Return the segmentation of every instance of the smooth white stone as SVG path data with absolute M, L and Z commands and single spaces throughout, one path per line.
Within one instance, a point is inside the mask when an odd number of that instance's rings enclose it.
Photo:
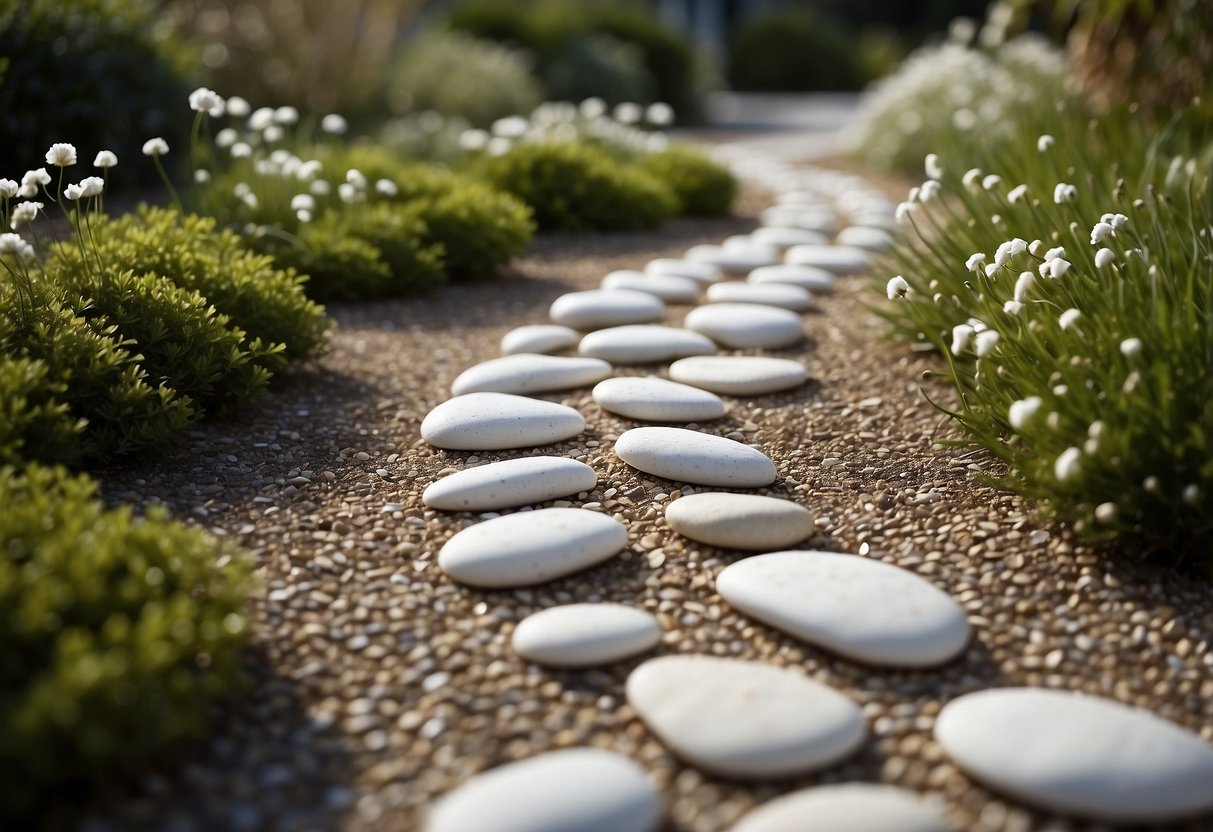
M 462 470 L 437 480 L 425 489 L 422 498 L 426 506 L 447 511 L 487 511 L 541 502 L 593 489 L 597 482 L 597 475 L 591 467 L 577 460 L 552 456 L 536 456 L 501 461 Z
M 423 832 L 618 832 L 653 832 L 660 824 L 662 811 L 660 796 L 641 768 L 631 760 L 613 752 L 592 748 L 576 748 L 548 752 L 539 756 L 505 765 L 479 774 L 435 802 L 426 819 Z
M 761 495 L 708 492 L 684 496 L 668 504 L 664 515 L 671 529 L 692 540 L 723 548 L 753 550 L 766 550 L 791 546 L 813 535 L 816 530 L 812 514 L 806 507 L 790 501 Z
M 730 439 L 686 429 L 666 427 L 642 427 L 625 431 L 615 443 L 615 452 L 624 462 L 642 471 L 668 479 L 695 484 L 723 487 L 754 488 L 769 485 L 776 479 L 777 471 L 773 462 L 759 451 Z
M 866 270 L 870 263 L 871 258 L 869 253 L 863 249 L 851 246 L 831 245 L 801 245 L 790 248 L 785 255 L 787 264 L 811 266 L 824 269 L 836 274 L 854 274 Z
M 728 236 L 721 244 L 721 248 L 726 251 L 741 251 L 746 252 L 751 251 L 765 253 L 777 262 L 781 254 L 779 247 L 768 243 L 757 243 L 750 234 Z
M 776 264 L 779 258 L 768 249 L 726 249 L 717 245 L 703 244 L 694 246 L 686 252 L 686 259 L 696 262 L 708 263 L 716 266 L 725 272 L 737 274 L 748 272 L 759 267 Z
M 549 315 L 554 322 L 582 330 L 589 330 L 601 327 L 638 323 L 646 323 L 658 320 L 664 315 L 665 305 L 660 299 L 648 293 L 621 290 L 592 290 L 568 293 L 557 298 L 549 308 Z
M 709 287 L 706 296 L 710 303 L 745 303 L 778 307 L 794 311 L 803 311 L 813 307 L 813 299 L 808 290 L 793 285 L 772 283 L 765 284 L 736 281 L 715 284 Z
M 586 428 L 584 418 L 575 409 L 559 404 L 515 395 L 496 393 L 473 393 L 451 399 L 438 405 L 423 419 L 420 429 L 423 440 L 437 447 L 453 450 L 497 450 L 553 444 L 576 436 Z
M 787 227 L 798 228 L 825 234 L 832 234 L 837 227 L 837 219 L 831 210 L 818 208 L 804 208 L 793 206 L 775 206 L 760 213 L 760 222 L 767 227 Z
M 629 705 L 660 740 L 686 761 L 712 774 L 737 778 L 783 778 L 826 767 L 853 754 L 866 739 L 868 730 L 858 707 L 848 697 L 795 671 L 763 663 L 701 655 L 677 655 L 651 659 L 634 670 L 627 679 L 626 694 Z
M 726 407 L 720 398 L 708 391 L 660 378 L 617 377 L 601 381 L 593 390 L 592 395 L 595 402 L 605 410 L 634 420 L 683 423 L 708 421 L 724 417 Z
M 748 282 L 761 285 L 772 284 L 797 286 L 816 293 L 830 293 L 835 290 L 836 280 L 832 273 L 817 267 L 780 264 L 756 269 L 750 272 L 747 278 Z
M 761 245 L 773 246 L 782 251 L 795 245 L 808 244 L 824 244 L 828 242 L 828 237 L 820 232 L 797 228 L 774 226 L 757 228 L 751 235 L 755 242 Z
M 741 349 L 750 348 L 771 349 L 791 346 L 805 339 L 800 316 L 788 310 L 753 304 L 717 303 L 696 308 L 687 314 L 684 324 L 687 328 L 702 333 L 723 346 Z
M 841 246 L 851 246 L 871 251 L 879 252 L 888 250 L 893 245 L 893 236 L 887 232 L 877 228 L 861 226 L 851 226 L 840 231 L 836 237 L 835 244 Z
M 505 334 L 501 341 L 501 350 L 505 355 L 522 353 L 543 354 L 558 352 L 574 348 L 580 339 L 580 334 L 571 328 L 554 324 L 541 324 L 518 327 Z
M 886 832 L 953 832 L 953 828 L 938 808 L 914 792 L 889 785 L 857 782 L 808 788 L 793 792 L 763 804 L 747 814 L 732 828 L 731 832 Z
M 581 508 L 546 508 L 496 517 L 468 527 L 452 536 L 439 552 L 438 564 L 455 581 L 477 587 L 494 588 L 526 586 L 542 583 L 591 567 L 618 554 L 627 544 L 627 528 L 610 516 Z
M 792 206 L 804 208 L 814 208 L 829 209 L 829 199 L 816 191 L 806 190 L 794 190 L 784 192 L 777 195 L 776 200 L 777 205 L 786 206 Z
M 938 715 L 934 731 L 937 741 L 962 770 L 1010 795 L 1058 812 L 1120 823 L 1150 823 L 1166 821 L 1213 810 L 1213 748 L 1192 732 L 1149 712 L 1106 699 L 1065 691 L 1009 687 L 972 693 L 949 702 Z
M 579 353 L 618 364 L 640 364 L 666 361 L 685 356 L 713 354 L 717 349 L 715 343 L 705 335 L 681 328 L 651 325 L 628 325 L 597 330 L 585 335 L 580 342 Z
M 541 665 L 556 667 L 586 667 L 612 663 L 650 650 L 660 642 L 661 628 L 654 615 L 636 608 L 612 603 L 576 603 L 548 608 L 523 619 L 514 630 L 512 644 L 514 651 L 523 658 Z
M 709 263 L 670 258 L 659 258 L 649 262 L 645 268 L 645 273 L 653 275 L 670 275 L 689 278 L 701 283 L 711 283 L 723 279 L 723 273 L 720 268 Z
M 698 298 L 701 283 L 691 278 L 672 275 L 652 274 L 631 270 L 617 270 L 608 274 L 601 283 L 601 288 L 607 290 L 627 290 L 643 292 L 653 295 L 667 303 L 684 304 L 694 303 Z
M 814 551 L 785 551 L 755 556 L 729 565 L 717 577 L 716 590 L 733 608 L 787 633 L 854 660 L 882 666 L 914 668 L 936 666 L 956 658 L 967 646 L 971 632 L 964 612 L 951 597 L 912 572 L 878 561 L 853 555 Z
M 764 395 L 801 386 L 808 378 L 805 366 L 793 360 L 760 356 L 704 356 L 681 359 L 669 365 L 669 375 L 672 380 L 720 394 L 738 396 Z
M 606 362 L 596 358 L 557 356 L 523 353 L 491 359 L 468 368 L 453 380 L 451 388 L 455 397 L 475 392 L 498 392 L 524 395 L 569 389 L 595 383 L 612 374 L 612 367 Z

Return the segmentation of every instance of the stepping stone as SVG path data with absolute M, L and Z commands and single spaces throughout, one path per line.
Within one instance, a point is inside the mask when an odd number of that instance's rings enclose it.
M 767 254 L 777 262 L 781 253 L 777 246 L 758 243 L 748 234 L 728 236 L 721 244 L 721 248 L 727 251 L 759 251 Z
M 618 377 L 601 381 L 592 391 L 593 400 L 605 410 L 630 419 L 643 421 L 688 423 L 714 420 L 724 417 L 726 407 L 719 397 L 705 390 L 655 377 Z
M 669 275 L 683 277 L 695 280 L 701 284 L 715 282 L 723 278 L 723 273 L 720 268 L 709 263 L 692 261 L 683 259 L 659 258 L 649 262 L 645 268 L 645 273 L 653 275 Z
M 619 364 L 641 364 L 668 361 L 679 357 L 711 354 L 717 351 L 716 344 L 705 335 L 682 328 L 652 325 L 626 325 L 598 330 L 587 334 L 582 338 L 579 348 L 580 354 Z
M 722 548 L 752 550 L 767 550 L 787 547 L 800 542 L 814 534 L 816 530 L 812 514 L 804 507 L 788 500 L 759 495 L 724 493 L 698 493 L 682 497 L 668 504 L 664 515 L 671 529 L 693 540 Z
M 452 450 L 499 450 L 547 445 L 570 439 L 585 430 L 585 420 L 577 410 L 560 404 L 502 393 L 473 393 L 451 399 L 438 405 L 423 419 L 420 429 L 423 440 L 436 447 Z
M 776 466 L 767 456 L 750 447 L 726 438 L 681 428 L 661 427 L 641 427 L 625 431 L 615 442 L 615 451 L 620 459 L 638 470 L 667 479 L 700 485 L 741 488 L 755 488 L 770 485 L 777 477 Z
M 793 265 L 813 266 L 840 275 L 853 274 L 865 271 L 869 266 L 871 258 L 869 253 L 863 249 L 852 246 L 832 245 L 801 245 L 790 248 L 786 254 L 786 263 Z
M 424 504 L 432 508 L 448 511 L 489 511 L 541 502 L 593 489 L 597 483 L 597 475 L 591 467 L 577 460 L 552 456 L 537 456 L 502 461 L 466 469 L 439 479 L 426 488 L 422 497 Z
M 760 215 L 760 222 L 767 227 L 789 227 L 812 231 L 828 235 L 833 233 L 837 227 L 837 221 L 832 211 L 826 209 L 791 206 L 774 206 L 763 211 Z
M 612 374 L 611 365 L 599 359 L 582 357 L 554 356 L 524 353 L 491 359 L 468 368 L 453 380 L 451 388 L 455 397 L 475 392 L 493 392 L 517 394 L 531 394 L 563 390 L 590 385 Z
M 775 201 L 778 206 L 791 206 L 801 208 L 809 208 L 829 210 L 830 204 L 828 198 L 815 191 L 797 190 L 793 191 L 787 191 L 777 195 Z
M 971 693 L 947 703 L 937 718 L 934 731 L 936 740 L 963 771 L 1020 800 L 1058 812 L 1118 823 L 1155 824 L 1213 810 L 1213 748 L 1197 735 L 1152 713 L 1107 699 L 1065 691 L 1027 688 L 1006 688 Z
M 850 246 L 876 252 L 887 251 L 893 245 L 893 236 L 886 231 L 876 228 L 855 225 L 844 229 L 837 234 L 835 241 L 837 246 Z
M 652 294 L 627 290 L 605 290 L 601 289 L 568 293 L 557 298 L 550 307 L 549 314 L 553 322 L 582 330 L 590 330 L 603 327 L 637 323 L 646 323 L 658 320 L 664 315 L 665 304 Z
M 774 226 L 755 229 L 750 235 L 756 243 L 762 245 L 773 246 L 782 251 L 795 245 L 808 244 L 825 244 L 829 241 L 827 235 L 821 232 L 798 228 Z
M 672 363 L 668 370 L 672 380 L 720 394 L 736 396 L 763 395 L 798 387 L 808 379 L 806 368 L 797 361 L 761 356 L 702 356 L 681 359 Z
M 696 308 L 687 314 L 684 324 L 687 328 L 702 333 L 723 346 L 741 349 L 751 348 L 772 349 L 790 346 L 798 343 L 805 338 L 800 317 L 796 313 L 783 309 L 752 304 L 730 303 L 718 303 Z
M 858 707 L 844 695 L 805 676 L 800 672 L 763 663 L 701 655 L 676 655 L 647 660 L 629 675 L 626 685 L 627 702 L 652 732 L 683 760 L 713 775 L 743 779 L 762 779 L 790 777 L 827 767 L 853 754 L 865 741 L 868 730 Z
M 601 288 L 605 290 L 629 290 L 643 292 L 653 295 L 667 303 L 692 304 L 697 301 L 701 283 L 691 278 L 667 274 L 647 274 L 643 272 L 631 270 L 618 270 L 608 274 L 601 283 Z
M 497 517 L 468 527 L 452 536 L 439 552 L 438 562 L 443 571 L 457 582 L 481 588 L 500 588 L 529 586 L 546 582 L 589 568 L 618 554 L 627 546 L 627 528 L 610 516 L 580 508 L 545 508 Z
M 662 810 L 658 792 L 638 764 L 614 752 L 592 748 L 576 748 L 554 751 L 479 774 L 437 801 L 427 815 L 422 832 L 603 832 L 652 832 L 660 826 Z
M 706 296 L 710 303 L 743 303 L 772 306 L 799 312 L 809 309 L 813 306 L 812 297 L 808 290 L 793 285 L 773 283 L 764 284 L 734 281 L 709 285 Z
M 934 667 L 952 660 L 961 654 L 969 642 L 970 628 L 962 608 L 948 595 L 912 572 L 875 560 L 852 555 L 813 551 L 785 551 L 755 556 L 726 567 L 717 577 L 716 590 L 735 609 L 786 633 L 846 657 L 873 665 L 908 668 Z
M 686 259 L 696 262 L 701 262 L 713 265 L 728 273 L 743 274 L 760 267 L 778 263 L 778 257 L 769 249 L 725 249 L 721 246 L 705 244 L 691 247 L 686 254 Z
M 568 327 L 552 324 L 522 326 L 514 329 L 504 335 L 501 341 L 501 351 L 506 355 L 523 353 L 544 354 L 564 351 L 575 348 L 581 336 L 578 332 Z
M 747 282 L 762 285 L 773 284 L 792 285 L 817 293 L 831 293 L 835 290 L 836 280 L 832 273 L 818 267 L 782 264 L 754 269 L 747 277 Z
M 954 832 L 953 828 L 939 809 L 914 792 L 892 786 L 869 783 L 848 783 L 802 789 L 767 802 L 747 814 L 732 828 L 731 832 L 854 832 Z
M 613 603 L 578 603 L 552 607 L 526 617 L 515 629 L 512 638 L 512 645 L 516 653 L 529 661 L 546 666 L 576 668 L 610 664 L 650 650 L 660 642 L 661 628 L 655 616 L 640 609 Z

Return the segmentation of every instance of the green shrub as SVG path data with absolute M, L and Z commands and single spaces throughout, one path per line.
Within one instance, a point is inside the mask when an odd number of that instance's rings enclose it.
M 729 42 L 728 79 L 734 89 L 752 91 L 788 91 L 855 90 L 864 85 L 858 61 L 855 36 L 841 24 L 822 15 L 799 9 L 790 9 L 772 12 L 744 24 L 733 34 Z
M 672 192 L 660 181 L 615 159 L 605 150 L 580 142 L 551 142 L 539 144 L 519 144 L 501 156 L 481 158 L 474 168 L 491 184 L 518 197 L 531 206 L 539 228 L 567 230 L 636 230 L 654 227 L 674 214 L 678 204 Z
M 47 365 L 39 360 L 0 354 L 0 465 L 16 465 L 28 459 L 57 462 L 74 462 L 80 454 L 80 436 L 85 424 L 83 420 L 73 419 L 63 399 L 66 383 L 50 378 Z
M 568 41 L 564 47 L 548 65 L 544 73 L 547 99 L 577 101 L 595 97 L 611 104 L 653 100 L 655 85 L 643 63 L 643 53 L 635 46 L 604 33 L 591 33 Z
M 565 43 L 583 30 L 585 11 L 584 3 L 579 10 L 569 3 L 556 0 L 538 0 L 525 4 L 504 0 L 464 0 L 453 7 L 447 21 L 449 28 L 481 38 L 492 40 L 526 50 L 534 54 L 543 68 L 560 51 Z
M 672 145 L 664 151 L 642 155 L 637 158 L 638 167 L 665 184 L 674 192 L 679 204 L 678 214 L 683 215 L 708 216 L 723 216 L 729 214 L 738 191 L 737 181 L 729 171 L 695 149 L 682 145 Z
M 450 188 L 429 197 L 422 196 L 404 204 L 415 207 L 424 225 L 423 243 L 441 249 L 443 270 L 453 279 L 487 276 L 525 250 L 533 237 L 534 229 L 530 208 L 521 200 L 479 182 L 461 178 L 452 180 Z
M 182 70 L 191 62 L 179 45 L 158 34 L 150 4 L 141 0 L 21 0 L 0 5 L 0 53 L 9 61 L 0 86 L 0 112 L 4 113 L 3 143 L 7 160 L 14 165 L 39 166 L 48 145 L 60 141 L 89 142 L 80 146 L 80 157 L 90 160 L 95 152 L 105 148 L 116 152 L 120 164 L 110 171 L 110 185 L 152 184 L 157 176 L 152 166 L 139 164 L 142 143 L 151 136 L 164 136 L 172 147 L 186 147 L 190 119 L 179 116 L 191 88 Z
M 34 823 L 53 807 L 75 804 L 83 791 L 101 781 L 130 773 L 174 740 L 203 733 L 209 704 L 232 691 L 239 681 L 238 648 L 246 638 L 245 602 L 247 570 L 231 551 L 200 531 L 171 522 L 159 508 L 138 521 L 129 508 L 104 510 L 89 479 L 33 465 L 22 472 L 0 467 L 0 641 L 5 659 L 0 664 L 0 766 L 7 772 L 0 787 L 4 816 Z
M 650 12 L 620 7 L 615 3 L 602 6 L 593 24 L 594 30 L 611 36 L 640 50 L 642 66 L 653 81 L 653 97 L 672 106 L 680 121 L 698 121 L 702 116 L 702 88 L 698 55 L 692 41 L 681 34 L 662 25 Z

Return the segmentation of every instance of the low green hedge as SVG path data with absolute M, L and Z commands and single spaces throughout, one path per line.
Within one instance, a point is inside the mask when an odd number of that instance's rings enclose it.
M 729 171 L 700 152 L 684 145 L 672 145 L 666 150 L 637 157 L 638 167 L 666 185 L 672 190 L 679 203 L 678 213 L 682 215 L 705 216 L 724 216 L 729 214 L 738 192 L 737 181 Z

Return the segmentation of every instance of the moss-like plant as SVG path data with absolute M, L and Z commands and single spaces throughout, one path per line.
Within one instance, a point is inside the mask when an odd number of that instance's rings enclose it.
M 679 202 L 679 214 L 699 216 L 724 216 L 729 214 L 738 191 L 737 181 L 729 171 L 700 152 L 684 145 L 672 145 L 663 151 L 640 156 L 638 162 L 640 168 L 664 183 L 673 191 Z
M 85 425 L 84 420 L 72 417 L 68 406 L 63 401 L 66 383 L 50 378 L 47 364 L 39 360 L 0 354 L 0 465 L 15 465 L 26 459 L 71 462 L 78 458 L 80 451 L 80 435 Z

